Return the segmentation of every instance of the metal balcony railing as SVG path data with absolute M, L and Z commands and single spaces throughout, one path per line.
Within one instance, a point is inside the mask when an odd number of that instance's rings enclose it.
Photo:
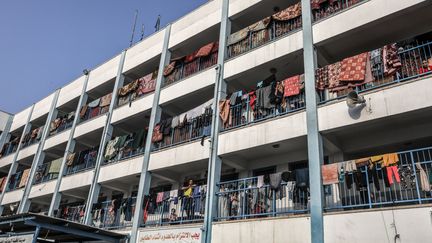
M 218 54 L 218 52 L 214 52 L 207 56 L 203 57 L 199 57 L 192 61 L 193 62 L 186 63 L 182 61 L 175 67 L 171 74 L 165 77 L 164 87 L 165 86 L 172 84 L 190 76 L 194 74 L 207 69 L 217 64 Z

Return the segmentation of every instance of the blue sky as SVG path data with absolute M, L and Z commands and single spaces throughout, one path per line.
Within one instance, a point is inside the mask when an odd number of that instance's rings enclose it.
M 18 112 L 45 97 L 58 88 L 78 77 L 86 67 L 91 69 L 101 63 L 117 54 L 129 45 L 135 8 L 139 10 L 138 22 L 135 41 L 139 40 L 141 23 L 145 25 L 145 34 L 148 35 L 154 32 L 154 27 L 158 13 L 162 16 L 161 27 L 179 18 L 206 2 L 206 0 L 62 0 L 0 0 L 0 7 L 0 92 L 0 109 L 12 113 Z

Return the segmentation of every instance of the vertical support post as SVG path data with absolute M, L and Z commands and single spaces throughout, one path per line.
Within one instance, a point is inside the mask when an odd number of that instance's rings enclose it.
M 15 115 L 9 115 L 8 119 L 6 123 L 6 125 L 3 131 L 0 136 L 0 150 L 1 150 L 6 142 L 7 141 L 9 141 L 10 135 L 10 131 L 14 116 Z
M 42 136 L 32 163 L 26 185 L 24 189 L 23 195 L 18 208 L 18 213 L 23 213 L 28 212 L 30 206 L 30 202 L 29 197 L 37 169 L 40 163 L 42 163 L 45 157 L 45 153 L 43 150 L 46 139 L 48 136 L 51 122 L 55 119 L 57 115 L 57 111 L 56 106 L 58 98 L 60 92 L 60 88 L 55 92 L 51 106 L 43 130 Z
M 79 115 L 81 107 L 85 104 L 87 100 L 87 96 L 86 91 L 89 78 L 89 74 L 86 74 L 82 90 L 81 95 L 78 102 L 73 123 L 70 132 L 68 141 L 66 147 L 58 177 L 57 179 L 48 213 L 48 216 L 54 216 L 54 211 L 59 209 L 61 198 L 60 188 L 63 176 L 66 174 L 66 164 L 67 156 L 74 151 L 76 142 L 75 143 L 74 135 L 76 127 L 80 120 L 80 116 Z
M 218 148 L 219 132 L 222 126 L 219 117 L 219 102 L 224 95 L 226 95 L 227 86 L 223 76 L 224 74 L 224 64 L 227 53 L 227 43 L 228 37 L 231 31 L 231 23 L 228 17 L 229 11 L 229 0 L 223 0 L 221 8 L 222 9 L 219 41 L 218 60 L 218 64 L 216 68 L 216 76 L 214 92 L 212 124 L 211 129 L 211 135 L 210 139 L 211 141 L 209 154 L 208 171 L 209 171 L 207 181 L 208 191 L 205 203 L 205 210 L 202 240 L 203 243 L 210 243 L 212 234 L 212 223 L 213 219 L 217 213 L 217 201 L 216 192 L 218 191 L 220 179 L 222 160 L 218 155 Z
M 35 234 L 34 232 L 32 243 L 36 243 L 38 242 L 37 240 L 40 233 L 40 231 L 41 227 L 38 225 L 35 230 Z
M 162 52 L 159 67 L 153 102 L 149 124 L 149 128 L 146 140 L 141 172 L 136 203 L 133 221 L 132 225 L 130 241 L 129 242 L 133 243 L 137 242 L 138 238 L 138 230 L 142 221 L 143 215 L 143 209 L 144 197 L 148 192 L 150 188 L 151 175 L 148 171 L 150 156 L 152 145 L 151 138 L 153 134 L 153 129 L 156 123 L 160 120 L 161 114 L 161 109 L 159 105 L 159 101 L 161 89 L 163 85 L 163 70 L 165 66 L 169 63 L 171 54 L 168 48 L 171 31 L 171 25 L 168 25 L 165 30 L 165 34 L 164 39 Z
M 118 89 L 123 86 L 124 77 L 123 73 L 123 69 L 126 53 L 125 49 L 121 54 L 119 63 L 118 70 L 112 94 L 109 110 L 106 115 L 107 116 L 105 125 L 102 134 L 101 140 L 99 146 L 96 162 L 95 168 L 93 172 L 92 185 L 91 183 L 86 205 L 84 219 L 84 224 L 90 225 L 92 217 L 91 213 L 93 204 L 96 203 L 100 190 L 101 186 L 98 181 L 101 165 L 104 159 L 103 155 L 105 150 L 105 146 L 107 142 L 111 139 L 113 130 L 113 126 L 111 123 L 112 116 L 114 108 L 115 107 L 118 94 Z
M 311 209 L 311 243 L 324 243 L 323 220 L 323 191 L 321 175 L 321 166 L 323 159 L 321 136 L 319 132 L 318 122 L 317 103 L 315 85 L 315 79 L 316 59 L 313 39 L 311 4 L 309 0 L 302 0 L 303 41 L 304 59 L 305 82 L 306 104 L 307 126 L 307 139 L 310 181 Z
M 13 158 L 4 187 L 4 189 L 1 194 L 0 197 L 0 215 L 2 214 L 4 207 L 2 204 L 2 201 L 9 185 L 9 182 L 12 175 L 16 173 L 16 170 L 18 166 L 17 160 L 21 147 L 24 136 L 30 131 L 31 127 L 30 121 L 32 116 L 35 104 L 33 104 L 30 109 L 25 126 L 24 127 L 23 132 L 21 135 L 18 146 Z

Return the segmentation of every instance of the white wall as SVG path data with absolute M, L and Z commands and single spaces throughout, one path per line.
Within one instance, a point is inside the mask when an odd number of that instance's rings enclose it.
M 46 139 L 44 146 L 44 150 L 45 150 L 60 144 L 65 143 L 68 141 L 70 134 L 70 129 L 65 131 L 64 131 L 49 137 L 49 138 Z
M 8 113 L 1 111 L 0 112 L 0 131 L 4 131 L 5 129 L 10 116 Z
M 36 143 L 20 150 L 18 154 L 17 161 L 18 161 L 22 159 L 27 158 L 35 154 L 37 150 L 39 143 Z
M 98 180 L 99 183 L 112 180 L 118 178 L 141 173 L 143 158 L 143 156 L 140 156 L 125 160 L 123 160 L 120 162 L 106 165 L 102 166 Z
M 32 121 L 44 115 L 46 115 L 49 113 L 55 94 L 56 93 L 52 93 L 52 94 L 45 98 L 41 100 L 36 103 L 31 117 L 31 121 Z M 43 122 L 45 122 L 44 120 Z
M 302 49 L 303 44 L 302 43 L 302 31 L 297 31 L 286 36 L 282 38 L 270 43 L 254 49 L 251 51 L 237 57 L 231 59 L 226 62 L 224 68 L 224 78 L 227 79 L 231 77 L 246 71 L 255 67 L 266 63 L 278 58 L 285 56 L 294 52 Z
M 235 129 L 224 132 L 220 135 L 218 147 L 218 154 L 221 155 L 266 144 L 270 144 L 276 142 L 306 135 L 306 115 L 304 111 L 301 111 L 296 113 L 288 115 L 284 117 L 272 119 L 248 126 Z
M 400 209 L 393 210 L 359 212 L 355 213 L 347 213 L 324 216 L 325 243 L 330 243 L 375 243 L 394 242 L 395 230 L 393 226 L 393 212 L 395 223 L 401 239 L 395 242 L 412 243 L 429 242 L 432 237 L 432 223 L 431 212 L 432 208 L 428 207 L 422 208 Z M 217 223 L 213 224 L 212 243 L 224 243 L 228 242 L 245 243 L 280 243 L 284 242 L 295 243 L 304 243 L 311 242 L 310 233 L 310 217 L 300 217 L 296 218 L 280 218 L 252 220 L 244 222 L 237 222 Z
M 6 192 L 2 201 L 2 205 L 6 205 L 12 203 L 19 202 L 22 198 L 24 190 L 23 188 L 9 192 Z
M 211 68 L 206 70 L 195 75 L 193 75 L 179 82 L 177 82 L 162 89 L 161 91 L 159 104 L 161 105 L 168 102 L 180 97 L 185 96 L 199 90 L 214 84 L 216 77 L 216 72 L 215 68 Z
M 221 12 L 222 0 L 214 0 L 207 3 L 178 20 L 173 23 L 171 29 L 171 34 L 169 44 L 169 49 L 192 37 L 197 34 L 202 32 L 207 29 L 219 23 L 221 19 Z
M 120 60 L 121 54 L 120 54 L 104 63 L 93 70 L 91 70 L 87 87 L 86 91 L 89 91 L 106 82 L 116 77 Z
M 127 50 L 124 65 L 123 72 L 126 72 L 135 67 L 161 54 L 166 29 L 165 28 L 160 31 L 148 37 Z
M 203 144 L 205 145 L 201 147 L 200 140 L 197 141 L 177 146 L 161 150 L 162 151 L 153 152 L 150 156 L 149 171 L 177 165 L 182 164 L 188 163 L 205 159 L 208 159 L 209 155 L 209 143 L 207 142 Z
M 364 96 L 367 102 L 367 107 L 361 111 L 361 115 L 357 119 L 351 118 L 348 112 L 348 108 L 344 100 L 336 103 L 321 107 L 318 110 L 319 127 L 322 131 L 349 125 L 373 120 L 385 117 L 399 114 L 432 106 L 432 100 L 430 97 L 432 90 L 431 81 L 432 83 L 432 78 L 430 77 L 425 79 L 406 83 L 401 83 L 400 85 L 392 86 L 382 89 L 372 91 Z M 371 112 L 367 111 L 370 106 Z
M 15 114 L 11 127 L 11 131 L 13 131 L 23 126 L 25 126 L 26 123 L 31 109 L 31 107 L 29 107 L 24 110 L 16 114 Z
M 53 180 L 48 182 L 39 184 L 37 185 L 33 185 L 30 193 L 29 198 L 34 198 L 46 195 L 51 194 L 55 191 L 54 190 L 56 184 L 56 180 Z
M 90 185 L 92 181 L 94 171 L 92 170 L 88 170 L 90 171 L 86 171 L 70 175 L 63 177 L 62 182 L 60 187 L 60 191 L 64 191 L 72 189 Z
M 76 98 L 80 96 L 82 91 L 85 80 L 85 76 L 82 76 L 72 82 L 61 88 L 56 106 L 57 107 L 59 107 Z
M 366 24 L 379 19 L 385 16 L 392 14 L 420 3 L 425 2 L 425 0 L 393 1 L 395 0 L 371 0 L 352 8 L 348 11 L 343 12 L 316 24 L 313 27 L 314 37 L 314 41 L 316 44 L 332 37 L 362 26 Z
M 83 135 L 91 132 L 104 127 L 106 122 L 107 116 L 108 115 L 104 114 L 96 118 L 86 121 L 83 122 L 77 126 L 74 135 L 74 139 Z
M 131 106 L 127 105 L 124 105 L 115 109 L 114 109 L 111 123 L 116 123 L 128 117 L 130 117 L 143 112 L 151 109 L 154 97 L 154 94 L 152 93 L 139 98 L 131 103 Z

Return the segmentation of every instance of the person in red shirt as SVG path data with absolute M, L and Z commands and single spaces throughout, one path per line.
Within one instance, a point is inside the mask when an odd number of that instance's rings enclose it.
M 422 67 L 419 68 L 419 74 L 427 73 L 428 72 L 432 70 L 432 65 L 428 65 L 431 64 L 432 64 L 431 62 L 431 58 L 429 61 L 429 63 L 425 59 L 422 63 Z

